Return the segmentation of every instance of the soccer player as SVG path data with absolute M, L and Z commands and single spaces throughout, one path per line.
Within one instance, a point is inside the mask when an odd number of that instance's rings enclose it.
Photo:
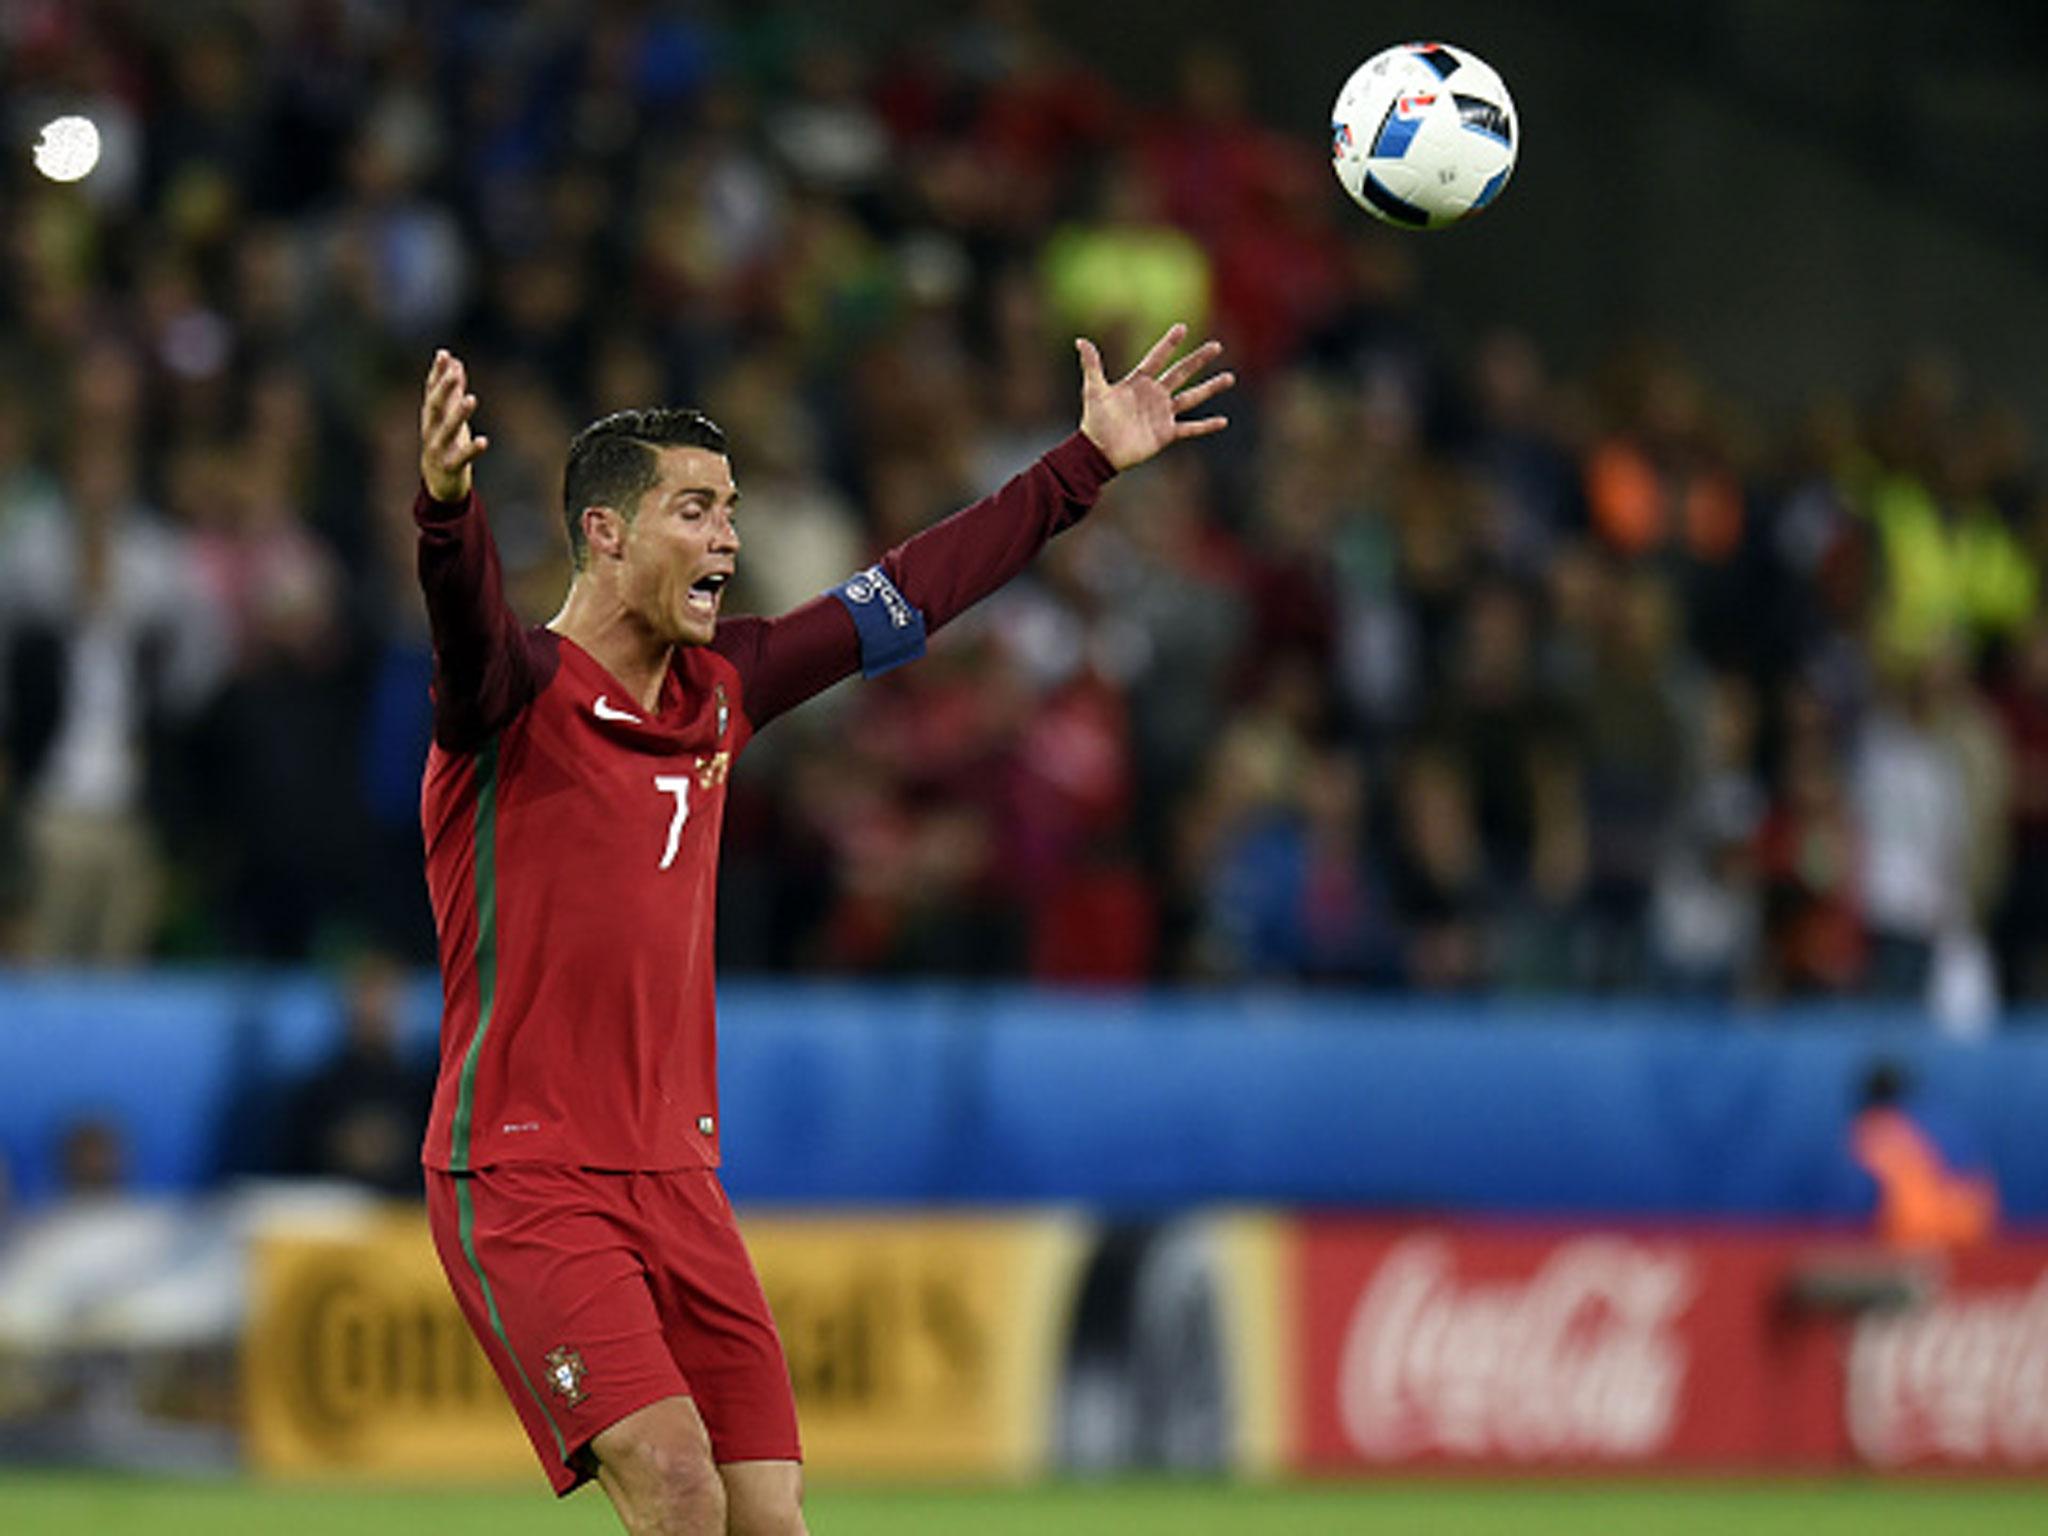
M 1019 572 L 1048 538 L 1080 519 L 1111 475 L 1226 422 L 1185 415 L 1233 385 L 1211 341 L 1176 359 L 1186 328 L 1174 325 L 1120 381 L 1109 382 L 1094 344 L 1080 339 L 1081 427 L 994 494 L 912 538 L 833 590 L 779 618 L 720 618 L 721 592 L 740 554 L 735 477 L 721 430 L 694 410 L 624 411 L 591 423 L 569 445 L 563 501 L 574 572 L 563 607 L 544 627 L 523 628 L 503 600 L 499 563 L 471 471 L 489 441 L 470 428 L 477 406 L 460 359 L 436 353 L 422 403 L 418 562 L 435 645 L 434 733 L 421 807 L 444 987 L 441 1063 L 424 1153 L 433 1239 L 456 1294 L 559 1494 L 596 1477 L 631 1533 L 801 1533 L 799 1442 L 790 1382 L 777 1333 L 718 1179 L 712 904 L 728 768 L 756 730 L 857 668 L 870 676 L 917 657 L 930 632 Z

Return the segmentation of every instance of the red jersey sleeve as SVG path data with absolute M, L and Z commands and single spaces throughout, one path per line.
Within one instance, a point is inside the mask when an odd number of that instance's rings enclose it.
M 1077 431 L 995 492 L 889 550 L 877 565 L 838 588 L 777 618 L 743 617 L 720 624 L 712 647 L 732 663 L 741 677 L 743 710 L 754 730 L 862 667 L 873 673 L 919 654 L 922 634 L 934 631 L 1020 573 L 1050 538 L 1082 519 L 1116 469 L 1090 440 Z M 872 608 L 884 630 L 891 597 L 899 597 L 913 611 L 919 641 L 877 663 L 874 635 L 853 616 L 878 588 L 884 600 Z
M 418 531 L 418 572 L 427 607 L 433 648 L 434 741 L 446 751 L 467 753 L 478 749 L 533 699 L 546 679 L 542 663 L 519 620 L 505 601 L 499 557 L 480 498 L 473 492 L 460 503 L 435 502 L 422 485 L 412 510 Z

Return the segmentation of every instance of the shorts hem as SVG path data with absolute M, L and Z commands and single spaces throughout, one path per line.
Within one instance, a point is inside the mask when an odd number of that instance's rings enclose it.
M 555 1497 L 559 1499 L 566 1498 L 588 1483 L 596 1481 L 595 1473 L 581 1469 L 572 1463 L 551 1463 L 545 1469 Z
M 801 1465 L 804 1459 L 800 1447 L 785 1446 L 771 1448 L 744 1446 L 724 1449 L 714 1446 L 713 1451 L 714 1464 L 720 1466 L 759 1461 L 776 1461 L 791 1462 Z

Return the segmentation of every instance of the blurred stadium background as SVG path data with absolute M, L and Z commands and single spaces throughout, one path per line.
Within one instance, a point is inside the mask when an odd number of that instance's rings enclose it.
M 10 1531 L 606 1528 L 600 1500 L 552 1508 L 449 1303 L 411 1203 L 438 1009 L 415 823 L 429 659 L 410 563 L 418 381 L 436 344 L 464 352 L 496 447 L 480 474 L 518 601 L 544 618 L 566 580 L 555 501 L 566 434 L 598 411 L 657 400 L 703 404 L 732 434 L 748 507 L 737 609 L 789 607 L 1012 472 L 1072 428 L 1074 333 L 1118 356 L 1175 317 L 1220 334 L 1242 376 L 1227 435 L 1114 484 L 1094 516 L 909 670 L 828 694 L 752 749 L 730 800 L 720 920 L 728 1170 L 789 1341 L 812 1458 L 817 1530 L 2038 1530 L 2048 1449 L 2048 459 L 2048 12 L 1978 0 L 1272 4 L 687 5 L 449 0 L 0 0 L 0 1077 L 0 1524 Z M 1514 89 L 1527 143 L 1513 186 L 1473 226 L 1426 239 L 1384 233 L 1345 203 L 1325 165 L 1326 106 L 1355 62 L 1422 32 L 1479 50 Z M 80 185 L 43 182 L 26 149 L 59 112 L 90 115 L 107 153 Z

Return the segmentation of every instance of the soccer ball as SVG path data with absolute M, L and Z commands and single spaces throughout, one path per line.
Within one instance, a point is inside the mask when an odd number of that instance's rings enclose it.
M 1402 228 L 1429 229 L 1447 226 L 1490 204 L 1506 184 L 1516 162 L 1519 138 L 1514 104 L 1499 74 L 1472 53 L 1437 43 L 1411 43 L 1388 48 L 1362 64 L 1346 81 L 1333 108 L 1332 167 L 1347 193 L 1373 216 Z

